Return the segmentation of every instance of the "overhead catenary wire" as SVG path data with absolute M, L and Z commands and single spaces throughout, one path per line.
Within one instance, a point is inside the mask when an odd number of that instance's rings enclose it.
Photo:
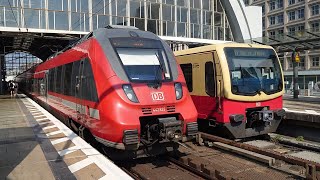
M 105 0 L 101 0 L 93 7 L 92 8 L 92 9 L 87 12 L 91 11 L 98 5 L 103 1 Z M 81 18 L 78 19 L 78 20 L 71 25 L 71 32 L 73 27 L 73 26 L 80 21 Z M 78 27 L 78 26 L 77 25 L 77 27 Z

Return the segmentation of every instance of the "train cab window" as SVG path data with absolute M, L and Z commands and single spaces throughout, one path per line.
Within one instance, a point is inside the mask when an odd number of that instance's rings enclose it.
M 87 57 L 84 61 L 83 70 L 83 77 L 81 85 L 82 98 L 86 99 L 87 100 L 97 102 L 98 100 L 96 87 L 94 78 L 91 65 L 89 60 Z
M 209 61 L 205 63 L 205 85 L 206 93 L 211 96 L 215 96 L 215 79 L 214 66 L 213 62 Z
M 55 86 L 55 92 L 57 93 L 61 93 L 62 81 L 61 79 L 62 75 L 62 66 L 60 66 L 56 68 L 56 76 L 55 83 L 56 81 Z
M 70 94 L 71 96 L 75 96 L 75 86 L 77 82 L 77 78 L 79 75 L 79 73 L 80 61 L 77 61 L 73 62 L 72 72 L 71 79 L 71 87 Z
M 193 91 L 193 87 L 192 72 L 192 64 L 190 63 L 188 64 L 180 64 L 180 66 L 182 69 L 183 73 L 185 77 L 186 82 L 189 92 L 192 92 Z
M 64 81 L 63 94 L 66 95 L 71 95 L 71 85 L 72 71 L 73 63 L 69 63 L 65 65 L 64 76 Z

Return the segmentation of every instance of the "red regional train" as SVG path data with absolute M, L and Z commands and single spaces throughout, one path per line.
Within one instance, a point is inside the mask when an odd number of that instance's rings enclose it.
M 198 130 L 197 119 L 197 112 L 187 88 L 183 74 L 170 48 L 166 43 L 153 33 L 142 31 L 132 27 L 107 26 L 106 28 L 97 29 L 85 36 L 77 42 L 69 46 L 46 61 L 15 77 L 23 90 L 79 134 L 83 138 L 92 137 L 110 149 L 127 150 L 122 152 L 132 152 L 133 156 L 139 157 L 139 153 L 147 151 L 151 154 L 167 152 L 173 150 L 179 146 L 175 142 L 179 140 L 186 140 L 196 134 Z
M 282 104 L 283 103 L 282 96 L 284 92 L 283 77 L 282 69 L 277 55 L 272 47 L 254 44 L 230 43 L 211 45 L 179 51 L 174 53 L 184 73 L 187 85 L 198 112 L 199 124 L 200 131 L 207 131 L 231 138 L 244 138 L 252 136 L 263 135 L 271 132 L 275 132 L 285 114 Z

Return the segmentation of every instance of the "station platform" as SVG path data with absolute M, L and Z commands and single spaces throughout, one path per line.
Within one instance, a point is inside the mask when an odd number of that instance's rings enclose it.
M 286 119 L 306 122 L 315 123 L 320 125 L 320 97 L 312 96 L 300 96 L 296 99 L 294 99 L 291 94 L 291 96 L 287 95 L 284 95 L 283 100 L 284 98 L 284 103 L 283 103 L 285 111 L 286 111 Z
M 310 114 L 314 113 L 315 114 L 320 114 L 320 95 L 319 97 L 315 96 L 299 96 L 298 99 L 294 99 L 292 95 L 284 95 L 284 107 L 285 107 L 287 111 L 292 112 L 296 111 L 299 112 L 305 112 Z
M 294 137 L 303 137 L 303 139 L 318 142 L 320 142 L 320 133 L 319 129 L 320 127 L 320 97 L 314 96 L 300 96 L 295 100 L 292 95 L 284 95 L 283 99 L 284 99 L 283 103 L 286 114 L 286 118 L 282 122 L 279 127 L 277 131 L 280 134 L 289 136 Z
M 9 96 L 0 96 L 0 179 L 87 179 L 133 179 L 112 162 L 86 142 L 75 134 L 71 130 L 52 115 L 29 98 L 24 95 L 19 94 L 17 98 L 12 98 Z

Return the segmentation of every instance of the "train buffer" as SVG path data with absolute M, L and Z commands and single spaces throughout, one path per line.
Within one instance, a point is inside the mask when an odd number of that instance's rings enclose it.
M 79 137 L 53 116 L 29 98 L 20 93 L 16 99 L 9 96 L 0 96 L 0 179 L 93 179 L 133 179 L 118 167 L 111 161 Z

